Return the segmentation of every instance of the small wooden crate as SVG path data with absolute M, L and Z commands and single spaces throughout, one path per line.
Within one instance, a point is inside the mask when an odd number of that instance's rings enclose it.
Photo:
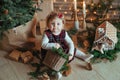
M 20 54 L 22 54 L 22 52 L 17 50 L 14 50 L 9 54 L 9 58 L 13 60 L 18 61 L 20 57 Z
M 58 54 L 51 51 L 48 51 L 44 60 L 43 63 L 44 64 L 52 69 L 56 71 L 59 71 L 65 62 L 66 60 L 60 56 Z
M 23 52 L 21 55 L 22 60 L 25 64 L 26 63 L 30 62 L 33 58 L 33 56 L 31 52 L 29 51 L 25 51 L 27 52 Z

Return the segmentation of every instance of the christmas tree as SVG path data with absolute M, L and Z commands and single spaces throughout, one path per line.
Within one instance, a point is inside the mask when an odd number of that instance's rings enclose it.
M 32 19 L 33 16 L 35 11 L 39 9 L 36 8 L 32 6 L 37 3 L 36 2 L 35 0 L 0 0 L 0 38 L 2 38 L 3 34 L 3 32 L 9 30 L 7 29 L 11 29 L 17 27 L 19 25 L 24 24 Z

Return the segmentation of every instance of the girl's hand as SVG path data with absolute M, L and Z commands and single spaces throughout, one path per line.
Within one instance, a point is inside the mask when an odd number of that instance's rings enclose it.
M 60 48 L 60 44 L 58 43 L 54 43 L 57 45 L 55 46 L 57 49 Z

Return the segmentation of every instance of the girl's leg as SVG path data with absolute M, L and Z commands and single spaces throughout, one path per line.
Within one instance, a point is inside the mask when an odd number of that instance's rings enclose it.
M 68 69 L 62 72 L 63 77 L 64 76 L 67 76 L 71 74 L 72 71 L 71 66 L 72 65 L 68 64 L 66 65 Z
M 87 66 L 85 67 L 89 70 L 92 70 L 92 67 L 90 63 L 90 59 L 94 57 L 92 54 L 86 54 L 83 52 L 77 49 L 76 48 L 76 52 L 75 56 L 85 61 L 86 63 L 87 61 Z
M 78 49 L 76 49 L 76 54 L 75 55 L 76 57 L 81 59 L 89 63 L 90 63 L 90 59 L 94 57 L 92 54 L 86 54 Z

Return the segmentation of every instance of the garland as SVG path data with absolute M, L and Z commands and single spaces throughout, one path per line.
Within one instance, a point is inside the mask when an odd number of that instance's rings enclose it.
M 28 75 L 30 75 L 34 78 L 37 78 L 45 73 L 46 73 L 50 76 L 52 76 L 56 74 L 58 72 L 51 69 L 47 68 L 43 70 L 39 70 L 44 66 L 45 66 L 42 62 L 42 60 L 39 61 L 41 62 L 37 63 L 31 63 L 32 66 L 37 68 L 36 69 L 36 70 L 32 72 L 29 72 Z M 64 53 L 62 48 L 58 48 L 58 49 L 53 47 L 52 49 L 53 53 L 56 53 L 65 59 L 66 59 L 66 61 L 62 67 L 59 71 L 59 72 L 64 71 L 68 69 L 68 67 L 66 66 L 68 62 L 69 55 L 68 55 Z M 40 58 L 37 57 L 40 55 L 36 55 L 37 58 L 40 59 Z M 36 54 L 36 52 L 34 53 Z M 38 53 L 37 52 L 37 54 L 38 54 Z
M 91 61 L 92 63 L 101 62 L 103 58 L 104 59 L 111 61 L 110 62 L 116 59 L 117 58 L 117 54 L 120 50 L 120 32 L 117 32 L 118 42 L 116 44 L 114 49 L 112 50 L 104 51 L 104 54 L 103 54 L 100 52 L 96 50 L 89 52 L 91 53 L 95 56 L 94 57 Z M 100 61 L 97 61 L 98 60 Z
M 58 48 L 58 49 L 53 47 L 52 49 L 53 53 L 56 53 L 63 58 L 67 60 L 68 60 L 68 56 L 70 56 L 64 52 L 62 48 Z

